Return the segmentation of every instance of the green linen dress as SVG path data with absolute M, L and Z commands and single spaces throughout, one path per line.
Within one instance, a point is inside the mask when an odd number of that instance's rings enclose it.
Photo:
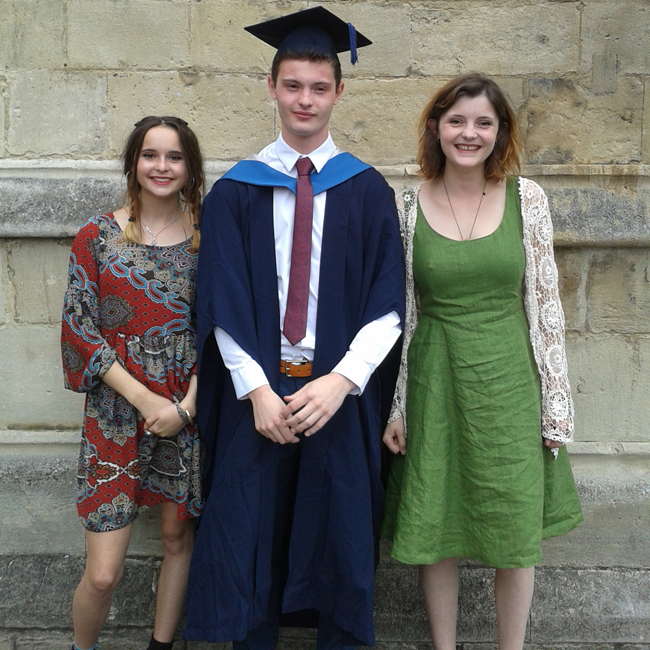
M 413 246 L 413 274 L 420 300 L 421 316 L 408 351 L 408 376 L 406 410 L 408 436 L 406 456 L 396 456 L 391 460 L 382 534 L 393 541 L 392 557 L 409 564 L 432 564 L 450 557 L 468 557 L 497 568 L 530 567 L 541 561 L 541 539 L 566 533 L 583 520 L 566 449 L 561 448 L 557 461 L 541 441 L 541 385 L 530 342 L 523 300 L 525 256 L 522 240 L 523 231 L 516 177 L 507 180 L 505 212 L 501 224 L 493 234 L 476 240 L 456 241 L 443 237 L 431 228 L 418 207 Z

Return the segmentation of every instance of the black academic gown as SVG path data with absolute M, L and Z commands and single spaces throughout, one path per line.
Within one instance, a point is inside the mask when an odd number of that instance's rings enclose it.
M 270 590 L 276 467 L 279 446 L 256 432 L 250 400 L 237 400 L 229 373 L 225 369 L 212 331 L 216 325 L 224 330 L 263 368 L 272 388 L 277 391 L 280 374 L 280 322 L 273 223 L 273 188 L 222 179 L 215 184 L 204 203 L 197 287 L 197 321 L 199 365 L 198 420 L 207 448 L 204 476 L 207 499 L 198 530 L 190 571 L 185 638 L 215 642 L 239 640 L 266 619 Z M 335 622 L 362 644 L 373 645 L 373 585 L 378 531 L 383 503 L 383 489 L 380 478 L 381 439 L 399 364 L 397 345 L 372 376 L 362 396 L 347 396 L 337 414 L 315 435 L 301 440 L 301 457 L 289 552 L 290 571 L 283 596 L 283 613 L 313 609 L 331 614 Z M 393 192 L 376 170 L 370 168 L 328 190 L 323 232 L 313 378 L 328 374 L 345 354 L 361 327 L 394 310 L 404 320 L 404 261 Z

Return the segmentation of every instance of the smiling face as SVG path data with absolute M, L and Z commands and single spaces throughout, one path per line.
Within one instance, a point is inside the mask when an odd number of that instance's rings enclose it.
M 177 131 L 171 127 L 162 125 L 153 127 L 146 132 L 138 159 L 136 176 L 141 189 L 141 196 L 142 200 L 147 195 L 161 199 L 168 198 L 177 198 L 180 191 L 185 185 L 188 177 L 186 164 Z
M 275 83 L 269 75 L 268 83 L 270 94 L 276 100 L 282 127 L 282 134 L 286 143 L 300 153 L 309 153 L 318 147 L 327 139 L 329 120 L 333 108 L 339 101 L 343 88 L 342 82 L 337 88 L 332 65 L 327 61 L 317 61 L 286 59 L 280 65 Z
M 429 120 L 429 127 L 436 133 L 446 160 L 445 164 L 453 166 L 459 169 L 473 169 L 479 166 L 483 166 L 493 150 L 498 136 L 499 121 L 495 110 L 490 100 L 482 94 L 475 97 L 461 96 L 441 117 L 438 124 L 433 120 Z

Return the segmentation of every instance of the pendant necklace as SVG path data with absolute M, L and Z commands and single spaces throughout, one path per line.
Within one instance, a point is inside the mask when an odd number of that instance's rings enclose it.
M 466 241 L 471 239 L 483 198 L 485 195 L 485 191 L 487 183 L 487 178 L 485 181 L 481 196 L 475 216 L 473 222 L 469 235 L 466 240 L 463 236 L 459 223 L 457 219 L 451 202 L 443 175 L 442 178 L 443 184 L 448 201 L 451 212 L 458 229 L 462 241 Z
M 156 237 L 169 227 L 179 219 L 181 215 L 180 215 L 175 218 L 169 223 L 156 233 L 152 232 L 152 230 L 141 221 L 141 227 L 145 230 L 152 236 L 152 240 L 151 245 L 156 246 L 157 245 L 156 241 Z

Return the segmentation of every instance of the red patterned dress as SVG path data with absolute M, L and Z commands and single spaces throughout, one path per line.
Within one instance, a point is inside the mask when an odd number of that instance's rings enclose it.
M 144 420 L 128 401 L 101 380 L 114 361 L 119 362 L 137 379 L 155 393 L 179 402 L 186 394 L 196 361 L 196 341 L 192 310 L 194 300 L 197 256 L 191 249 L 191 240 L 165 247 L 124 243 L 120 227 L 111 213 L 92 218 L 81 228 L 72 245 L 62 324 L 62 354 L 65 384 L 71 390 L 87 393 L 78 472 L 78 511 L 85 529 L 96 532 L 115 530 L 130 524 L 138 515 L 140 509 L 168 501 L 177 502 L 180 519 L 199 516 L 202 508 L 200 473 L 200 438 L 195 427 L 190 425 L 171 438 L 144 435 Z

